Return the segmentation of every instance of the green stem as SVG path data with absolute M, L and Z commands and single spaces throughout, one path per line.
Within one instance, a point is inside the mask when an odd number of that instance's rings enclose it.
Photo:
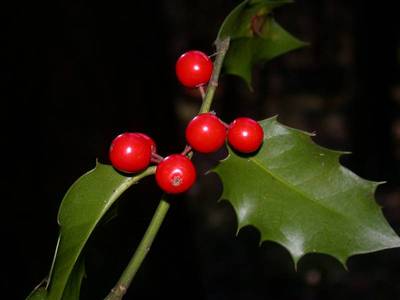
M 153 241 L 168 211 L 170 204 L 165 200 L 165 196 L 163 196 L 147 230 L 143 238 L 130 261 L 117 283 L 105 299 L 106 300 L 121 300 L 125 294 L 144 259 L 149 251 Z M 226 52 L 228 51 L 230 39 L 228 38 L 216 41 L 217 56 L 215 60 L 213 72 L 201 107 L 199 113 L 204 113 L 209 111 L 211 106 L 218 83 L 219 77 Z
M 106 300 L 118 300 L 122 299 L 126 292 L 139 268 L 146 256 L 150 249 L 154 239 L 168 211 L 170 204 L 165 200 L 165 196 L 163 196 L 149 225 L 142 240 L 139 245 L 133 256 L 125 269 L 116 285 L 105 299 Z
M 216 89 L 218 85 L 219 78 L 223 63 L 227 50 L 228 52 L 230 42 L 230 38 L 228 37 L 224 39 L 216 41 L 216 50 L 218 54 L 215 60 L 214 65 L 213 72 L 209 84 L 199 113 L 205 113 L 209 111 L 213 100 Z

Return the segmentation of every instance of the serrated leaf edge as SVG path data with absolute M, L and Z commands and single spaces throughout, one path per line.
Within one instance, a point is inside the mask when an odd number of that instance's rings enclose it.
M 232 18 L 239 10 L 244 9 L 244 8 L 247 4 L 254 5 L 261 4 L 260 0 L 259 3 L 253 3 L 256 1 L 252 0 L 244 0 L 244 1 L 240 3 L 235 7 L 234 7 L 223 21 L 217 34 L 217 36 L 216 41 L 221 40 L 224 38 L 229 37 L 227 36 L 231 37 L 232 36 L 226 34 L 222 35 L 222 31 L 226 24 L 231 21 L 230 18 Z M 274 5 L 273 9 L 287 4 L 291 4 L 295 2 L 292 0 L 286 0 L 268 1 L 262 0 L 263 3 L 264 1 L 264 5 Z
M 239 234 L 240 230 L 246 227 L 251 227 L 258 231 L 259 235 L 259 247 L 265 242 L 273 242 L 283 247 L 290 255 L 293 261 L 295 270 L 297 270 L 299 261 L 305 256 L 309 254 L 321 254 L 329 256 L 339 261 L 344 268 L 348 271 L 347 262 L 351 256 L 363 254 L 400 247 L 400 238 L 397 239 L 397 244 L 381 249 L 361 251 L 354 252 L 345 258 L 337 257 L 327 253 L 314 251 L 304 253 L 298 256 L 296 256 L 283 244 L 277 241 L 269 239 L 264 239 L 260 230 L 254 224 L 240 222 L 236 210 L 230 200 L 225 195 L 224 190 L 223 190 L 217 202 L 227 201 L 232 208 L 235 216 L 237 227 L 235 235 Z M 350 170 L 342 166 L 340 162 L 340 157 L 351 153 L 352 152 L 334 150 L 321 146 L 313 141 L 311 137 L 317 135 L 314 133 L 309 133 L 309 132 L 294 128 L 279 123 L 279 125 L 284 127 L 289 130 L 295 131 L 308 137 L 311 143 L 322 150 L 330 152 L 337 155 L 337 162 L 341 168 L 346 170 L 346 171 L 362 180 L 366 183 L 370 185 L 372 189 L 371 193 L 374 195 L 378 186 L 385 183 L 385 181 L 372 181 L 361 177 Z M 278 122 L 278 115 L 259 121 L 260 124 L 270 121 Z M 227 161 L 234 150 L 228 146 L 228 155 L 224 158 L 220 160 L 220 163 Z M 215 173 L 219 175 L 218 169 L 218 165 L 211 170 L 207 174 Z M 270 175 L 279 180 L 276 176 L 267 171 Z M 382 208 L 376 201 L 374 197 L 375 204 Z M 221 177 L 218 176 L 222 184 L 223 184 Z M 254 161 L 252 157 L 249 159 Z

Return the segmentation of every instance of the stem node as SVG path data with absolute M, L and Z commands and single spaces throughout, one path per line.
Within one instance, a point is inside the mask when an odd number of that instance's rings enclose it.
M 218 55 L 217 56 L 214 63 L 214 67 L 209 84 L 208 83 L 207 89 L 202 105 L 200 109 L 200 113 L 204 113 L 209 111 L 213 100 L 216 89 L 218 86 L 218 82 L 223 63 L 226 54 L 229 48 L 230 38 L 228 37 L 224 39 L 216 41 L 216 46 Z
M 168 211 L 170 204 L 165 199 L 165 194 L 161 200 L 143 238 L 117 283 L 105 299 L 106 300 L 121 300 L 127 291 L 135 275 L 150 249 L 154 239 Z M 209 112 L 214 97 L 215 91 L 218 85 L 219 76 L 221 71 L 225 55 L 229 48 L 230 38 L 228 37 L 224 39 L 216 41 L 217 55 L 215 60 L 213 72 L 205 94 L 203 98 L 203 102 L 199 112 L 199 114 Z M 157 163 L 164 159 L 155 152 L 152 156 L 152 161 Z M 190 147 L 186 146 L 183 154 L 191 157 L 192 152 Z M 203 94 L 202 87 L 199 91 Z

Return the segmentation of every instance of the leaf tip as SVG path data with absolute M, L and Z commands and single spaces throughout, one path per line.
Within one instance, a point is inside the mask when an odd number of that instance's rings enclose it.
M 336 257 L 336 258 L 339 262 L 342 267 L 343 267 L 345 271 L 349 271 L 348 264 L 348 259 L 349 257 L 344 258 Z
M 298 40 L 299 44 L 299 48 L 306 47 L 308 47 L 312 45 L 310 42 L 302 41 L 303 40 Z
M 335 151 L 341 156 L 351 155 L 353 153 L 350 151 Z
M 292 252 L 291 255 L 293 262 L 293 266 L 296 273 L 298 271 L 299 263 L 300 259 L 305 255 L 297 256 L 293 256 Z
M 376 187 L 380 185 L 386 184 L 388 182 L 386 181 L 371 181 L 374 186 L 375 184 L 375 188 Z

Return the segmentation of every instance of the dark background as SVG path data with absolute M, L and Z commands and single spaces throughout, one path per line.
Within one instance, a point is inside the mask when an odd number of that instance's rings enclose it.
M 223 18 L 239 1 L 93 1 L 76 0 L 44 2 L 1 1 L 1 60 L 0 71 L 3 166 L 3 188 L 1 293 L 1 299 L 24 299 L 48 272 L 58 233 L 56 214 L 63 195 L 76 178 L 94 166 L 96 157 L 107 163 L 107 147 L 114 136 L 123 131 L 145 131 L 156 140 L 160 155 L 181 151 L 184 146 L 183 134 L 186 123 L 196 112 L 200 104 L 198 93 L 181 88 L 175 80 L 174 63 L 182 52 L 192 49 L 213 53 L 212 43 Z M 394 1 L 383 4 L 365 1 L 328 0 L 324 1 L 298 0 L 294 4 L 278 9 L 275 17 L 291 32 L 312 45 L 279 58 L 255 71 L 255 93 L 250 93 L 241 81 L 231 76 L 223 76 L 213 109 L 227 122 L 240 114 L 260 119 L 279 114 L 282 123 L 319 133 L 316 139 L 321 145 L 354 152 L 342 162 L 363 177 L 388 183 L 378 189 L 377 198 L 395 232 L 400 233 L 400 79 L 399 74 L 400 48 L 398 11 Z M 272 242 L 258 247 L 258 232 L 252 228 L 246 228 L 235 237 L 235 219 L 230 205 L 216 203 L 221 188 L 215 176 L 202 177 L 188 195 L 176 198 L 153 247 L 125 299 L 154 299 L 162 297 L 183 299 L 400 299 L 400 249 L 395 249 L 349 258 L 348 272 L 333 258 L 323 255 L 308 255 L 302 259 L 296 273 L 288 251 Z M 81 299 L 102 299 L 110 289 L 137 245 L 157 205 L 161 193 L 150 178 L 121 198 L 120 216 L 98 231 L 88 248 L 87 273 Z M 213 158 L 198 157 L 196 161 L 201 171 L 213 164 Z

